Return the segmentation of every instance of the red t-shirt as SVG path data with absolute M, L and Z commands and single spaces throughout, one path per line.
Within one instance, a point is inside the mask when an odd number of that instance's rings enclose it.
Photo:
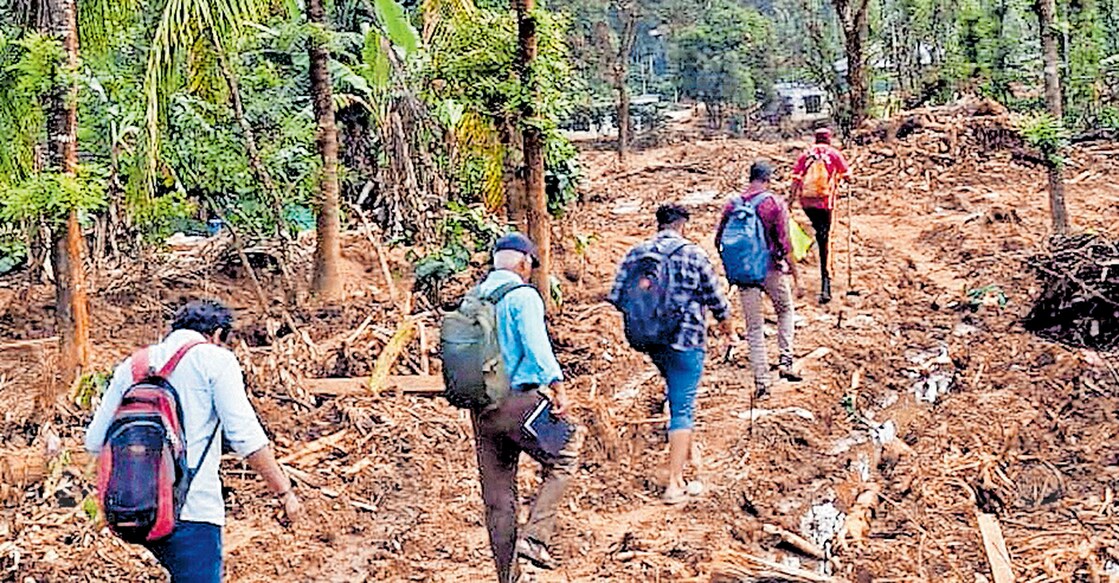
M 801 198 L 802 207 L 830 210 L 834 208 L 836 191 L 835 185 L 842 179 L 848 179 L 850 173 L 847 162 L 841 152 L 829 144 L 815 144 L 804 152 L 798 159 L 793 170 L 793 178 L 794 184 L 800 184 L 803 180 L 812 159 L 818 158 L 824 161 L 828 171 L 830 183 L 832 187 L 826 198 L 819 199 L 813 198 Z

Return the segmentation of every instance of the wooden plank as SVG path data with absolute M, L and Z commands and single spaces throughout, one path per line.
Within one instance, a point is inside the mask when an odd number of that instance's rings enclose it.
M 299 384 L 311 394 L 327 396 L 358 396 L 371 395 L 369 387 L 371 377 L 350 377 L 344 378 L 305 379 Z M 400 391 L 406 394 L 431 395 L 443 393 L 444 386 L 442 377 L 437 375 L 390 375 L 383 385 L 383 389 Z
M 996 516 L 992 514 L 976 512 L 977 519 L 984 547 L 995 583 L 1013 583 L 1015 579 L 1010 558 L 999 522 Z

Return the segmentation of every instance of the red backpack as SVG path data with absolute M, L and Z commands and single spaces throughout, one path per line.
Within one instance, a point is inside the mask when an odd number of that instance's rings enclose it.
M 98 480 L 99 500 L 107 523 L 112 531 L 127 542 L 138 543 L 157 541 L 171 534 L 177 522 L 189 488 L 199 467 L 189 468 L 188 463 L 182 407 L 177 391 L 167 379 L 188 351 L 205 342 L 197 341 L 182 346 L 158 372 L 149 366 L 149 348 L 143 348 L 132 356 L 133 383 L 124 393 L 105 438 L 99 459 Z M 218 433 L 217 428 L 206 445 L 199 462 L 200 467 Z

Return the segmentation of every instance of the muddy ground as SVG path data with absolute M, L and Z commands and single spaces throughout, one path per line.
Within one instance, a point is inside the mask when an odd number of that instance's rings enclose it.
M 850 249 L 845 211 L 834 231 L 835 302 L 822 308 L 810 294 L 797 302 L 797 351 L 806 380 L 780 384 L 750 420 L 750 381 L 744 347 L 725 362 L 722 347 L 711 351 L 699 398 L 697 426 L 705 494 L 683 507 L 664 507 L 658 500 L 667 449 L 658 395 L 664 388 L 648 361 L 625 346 L 616 312 L 602 302 L 617 263 L 629 246 L 650 234 L 656 204 L 680 200 L 694 209 L 690 234 L 712 253 L 711 232 L 723 200 L 742 187 L 750 161 L 763 156 L 779 163 L 779 193 L 801 143 L 768 144 L 732 139 L 706 139 L 648 149 L 619 164 L 612 152 L 584 151 L 584 201 L 555 227 L 565 303 L 550 325 L 580 418 L 590 428 L 581 469 L 562 512 L 556 550 L 564 565 L 556 572 L 527 571 L 529 581 L 708 581 L 737 552 L 817 571 L 820 563 L 778 544 L 762 530 L 765 523 L 810 536 L 805 517 L 814 507 L 850 512 L 859 494 L 876 487 L 883 493 L 865 540 L 846 532 L 821 545 L 835 549 L 837 581 L 976 581 L 993 579 L 975 516 L 980 512 L 997 515 L 1018 581 L 1100 581 L 1119 571 L 1119 525 L 1114 497 L 1119 464 L 1111 446 L 1119 429 L 1119 373 L 1113 358 L 1040 340 L 1019 325 L 1039 289 L 1024 262 L 1045 244 L 1049 226 L 1043 171 L 1013 163 L 1009 151 L 965 153 L 948 162 L 868 146 L 854 149 Z M 239 348 L 253 400 L 281 456 L 287 456 L 310 506 L 309 520 L 292 527 L 281 524 L 262 484 L 245 466 L 229 457 L 223 467 L 229 512 L 225 533 L 226 573 L 230 581 L 484 581 L 493 579 L 467 416 L 436 398 L 406 395 L 329 397 L 304 391 L 302 377 L 364 375 L 401 318 L 401 307 L 390 299 L 372 245 L 358 232 L 346 237 L 348 299 L 342 307 L 295 314 L 301 334 L 289 334 L 278 315 L 263 316 L 243 270 L 206 268 L 140 285 L 102 274 L 94 298 L 95 361 L 102 370 L 161 333 L 169 311 L 183 298 L 204 294 L 225 299 L 242 311 Z M 113 539 L 81 510 L 92 485 L 87 467 L 56 461 L 46 482 L 6 490 L 0 517 L 0 581 L 136 581 L 160 576 L 150 555 Z M 67 403 L 42 427 L 30 399 L 51 378 L 52 342 L 0 349 L 0 432 L 5 448 L 39 447 L 49 432 L 59 434 L 64 449 L 76 449 L 91 412 Z M 1069 175 L 1068 202 L 1075 227 L 1119 236 L 1119 170 L 1108 144 L 1078 148 Z M 0 334 L 5 342 L 51 336 L 50 286 L 27 286 L 25 276 L 0 287 Z M 396 372 L 438 371 L 434 342 L 412 344 Z M 892 421 L 902 446 L 879 448 L 861 418 L 874 425 Z M 410 309 L 433 338 L 438 320 L 426 299 Z M 405 250 L 392 250 L 390 266 L 403 287 L 410 278 Z M 527 461 L 519 476 L 524 494 L 539 480 Z M 814 257 L 802 267 L 809 291 L 819 284 Z M 337 435 L 330 447 L 307 453 L 308 442 Z M 576 253 L 575 239 L 592 235 L 586 254 Z M 265 262 L 260 269 L 268 291 L 277 288 Z M 468 282 L 466 277 L 442 291 L 453 298 Z

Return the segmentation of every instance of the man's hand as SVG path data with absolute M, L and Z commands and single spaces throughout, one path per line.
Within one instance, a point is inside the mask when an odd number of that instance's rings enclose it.
M 281 499 L 286 517 L 291 523 L 295 523 L 301 520 L 303 513 L 303 505 L 299 498 L 294 492 L 289 490 Z
M 732 320 L 729 318 L 719 322 L 716 326 L 716 330 L 719 336 L 728 339 L 733 339 L 734 331 Z
M 564 386 L 560 383 L 553 383 L 550 388 L 553 414 L 561 418 L 565 418 L 569 410 L 569 403 Z

